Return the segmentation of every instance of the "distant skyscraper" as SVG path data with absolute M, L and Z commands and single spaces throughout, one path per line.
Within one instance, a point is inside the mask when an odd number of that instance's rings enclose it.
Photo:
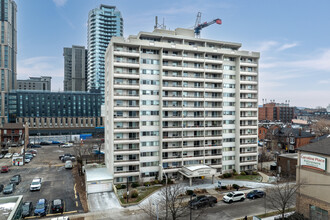
M 88 86 L 88 90 L 93 92 L 98 91 L 102 93 L 104 98 L 105 84 L 104 80 L 105 74 L 105 61 L 104 63 L 105 52 L 112 37 L 113 36 L 123 36 L 123 20 L 120 12 L 116 8 L 115 6 L 100 5 L 99 8 L 92 9 L 89 13 L 88 22 Z
M 87 51 L 84 46 L 72 46 L 72 48 L 64 48 L 63 54 L 64 58 L 64 91 L 87 91 Z
M 16 79 L 17 75 L 16 68 L 17 43 L 16 17 L 17 7 L 16 3 L 11 0 L 0 0 L 0 17 L 1 27 L 0 25 L 1 30 L 0 49 L 0 65 L 1 75 L 0 79 L 1 85 L 0 84 L 1 91 L 9 91 L 16 88 Z
M 48 76 L 42 76 L 40 77 L 28 77 L 31 79 L 23 80 L 17 80 L 17 84 L 18 90 L 27 90 L 46 91 L 51 91 L 51 81 L 52 77 Z

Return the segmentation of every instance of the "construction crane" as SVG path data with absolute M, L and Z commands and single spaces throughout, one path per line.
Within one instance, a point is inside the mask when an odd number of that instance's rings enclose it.
M 215 23 L 221 25 L 219 24 L 223 24 L 222 23 L 221 19 L 218 18 L 213 20 L 209 22 L 207 22 L 201 23 L 201 12 L 198 12 L 195 24 L 194 31 L 196 38 L 200 38 L 201 30 L 206 27 L 207 27 Z

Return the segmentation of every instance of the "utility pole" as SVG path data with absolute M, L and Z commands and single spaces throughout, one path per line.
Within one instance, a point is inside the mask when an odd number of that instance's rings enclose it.
M 24 151 L 23 156 L 23 163 L 25 166 L 25 155 L 27 146 L 29 142 L 29 127 L 27 122 L 26 121 L 24 128 L 25 128 L 24 141 L 24 148 L 23 153 Z

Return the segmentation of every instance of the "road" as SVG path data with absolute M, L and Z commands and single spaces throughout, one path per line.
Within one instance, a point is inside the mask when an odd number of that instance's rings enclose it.
M 196 220 L 200 219 L 201 220 L 230 220 L 240 218 L 246 216 L 244 215 L 250 216 L 258 214 L 262 214 L 265 212 L 265 199 L 261 198 L 262 199 L 251 200 L 247 199 L 242 202 L 238 202 L 230 204 L 224 203 L 223 201 L 219 201 L 214 207 L 210 207 L 197 210 L 192 210 L 193 215 L 192 219 Z M 70 219 L 79 219 L 79 217 L 85 217 L 84 220 L 132 220 L 130 219 L 139 220 L 144 220 L 151 219 L 143 210 L 130 208 L 123 209 L 113 209 L 101 212 L 97 212 L 87 213 L 70 216 Z M 266 210 L 268 212 L 272 211 L 268 202 Z M 185 217 L 179 218 L 183 220 L 189 219 L 189 213 Z

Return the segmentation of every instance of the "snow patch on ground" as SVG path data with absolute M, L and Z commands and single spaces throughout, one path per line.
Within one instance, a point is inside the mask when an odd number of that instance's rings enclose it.
M 102 211 L 110 209 L 121 209 L 122 207 L 119 202 L 114 192 L 102 192 L 100 193 L 96 193 L 88 194 L 88 207 L 91 212 Z

